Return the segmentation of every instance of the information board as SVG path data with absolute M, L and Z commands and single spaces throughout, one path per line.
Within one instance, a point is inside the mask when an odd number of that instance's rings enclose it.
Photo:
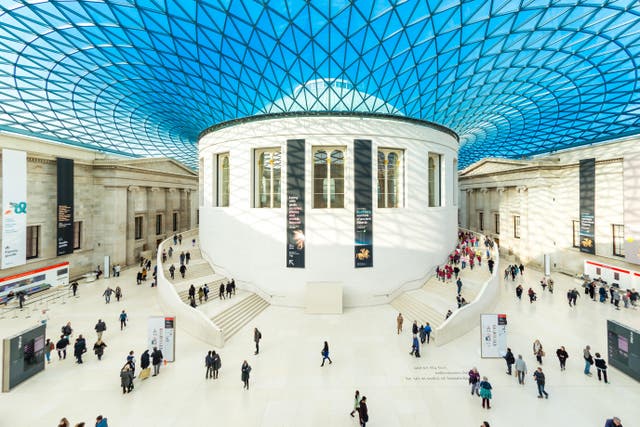
M 640 382 L 640 331 L 635 330 L 615 321 L 607 320 L 607 327 L 608 349 L 608 361 L 609 365 L 616 368 Z
M 481 325 L 480 329 L 481 335 L 481 358 L 501 358 L 506 354 L 507 344 L 507 331 L 506 333 L 507 318 L 506 314 L 481 314 Z
M 7 392 L 19 384 L 41 371 L 45 370 L 44 351 L 46 325 L 40 325 L 28 330 L 27 330 L 3 340 L 3 376 L 2 391 Z
M 149 350 L 153 350 L 154 346 L 162 351 L 164 359 L 170 362 L 175 361 L 175 317 L 152 316 L 148 318 L 148 343 Z

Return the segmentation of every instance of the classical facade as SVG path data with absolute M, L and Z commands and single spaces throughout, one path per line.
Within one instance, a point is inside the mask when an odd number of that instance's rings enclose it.
M 637 226 L 636 209 L 639 202 L 632 189 L 638 188 L 636 176 L 639 138 L 635 137 L 537 156 L 526 160 L 484 159 L 466 168 L 459 173 L 460 196 L 459 222 L 461 226 L 486 233 L 499 241 L 501 250 L 516 257 L 523 262 L 543 266 L 545 254 L 549 255 L 551 269 L 573 274 L 582 272 L 585 259 L 633 269 L 638 257 L 625 254 L 625 245 L 633 240 L 629 230 Z M 595 164 L 595 188 L 592 242 L 594 255 L 580 250 L 581 234 L 581 195 L 580 160 L 592 159 Z
M 6 276 L 66 261 L 70 262 L 72 279 L 103 264 L 105 256 L 109 256 L 112 264 L 129 265 L 137 262 L 141 254 L 150 256 L 156 248 L 157 242 L 177 232 L 195 227 L 197 222 L 197 173 L 173 160 L 162 158 L 134 159 L 114 156 L 90 150 L 12 135 L 2 134 L 0 138 L 0 147 L 27 152 L 27 264 L 1 270 L 0 275 Z M 74 159 L 74 254 L 56 256 L 57 226 L 56 204 L 57 180 L 56 157 Z

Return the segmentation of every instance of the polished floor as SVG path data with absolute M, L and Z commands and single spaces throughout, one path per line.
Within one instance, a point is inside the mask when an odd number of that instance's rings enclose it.
M 531 285 L 540 293 L 537 303 L 516 300 L 511 282 L 501 284 L 502 292 L 495 311 L 508 314 L 509 347 L 524 356 L 531 375 L 536 366 L 531 350 L 533 339 L 540 339 L 548 355 L 543 362 L 550 400 L 537 399 L 535 385 L 529 374 L 524 387 L 506 373 L 503 359 L 480 359 L 478 328 L 444 347 L 426 346 L 420 359 L 409 356 L 411 319 L 406 319 L 404 334 L 395 333 L 395 312 L 390 305 L 347 310 L 343 315 L 305 315 L 302 309 L 269 308 L 232 338 L 221 351 L 222 367 L 219 380 L 205 380 L 204 355 L 212 348 L 177 329 L 177 361 L 162 368 L 160 376 L 135 382 L 135 391 L 124 396 L 119 386 L 119 371 L 130 349 L 139 357 L 146 344 L 146 316 L 161 314 L 153 287 L 135 284 L 135 270 L 128 270 L 119 278 L 105 279 L 80 286 L 79 298 L 68 298 L 64 304 L 52 304 L 48 316 L 50 335 L 56 338 L 62 324 L 71 321 L 75 334 L 85 334 L 90 347 L 96 339 L 93 328 L 98 318 L 106 320 L 108 329 L 103 337 L 108 346 L 101 362 L 89 351 L 83 365 L 76 365 L 71 354 L 62 362 L 54 354 L 45 371 L 0 397 L 0 426 L 54 426 L 63 415 L 74 424 L 82 420 L 91 424 L 99 413 L 109 418 L 109 426 L 186 426 L 190 425 L 255 426 L 357 426 L 350 414 L 354 389 L 367 396 L 371 426 L 478 426 L 485 419 L 493 426 L 604 426 L 605 419 L 617 414 L 626 426 L 640 425 L 640 384 L 611 367 L 609 386 L 583 374 L 582 348 L 589 343 L 594 351 L 606 353 L 606 319 L 615 319 L 640 329 L 640 310 L 615 311 L 611 305 L 591 302 L 582 295 L 574 309 L 567 306 L 564 290 L 577 284 L 572 278 L 556 274 L 556 294 L 543 293 L 537 284 L 540 274 L 528 269 L 524 291 Z M 470 395 L 465 373 L 474 365 L 493 385 L 492 410 L 482 410 L 480 399 Z M 26 309 L 19 317 L 0 320 L 0 336 L 8 336 L 40 320 L 40 313 Z M 105 304 L 101 295 L 106 285 L 123 287 L 124 301 Z M 243 391 L 239 367 L 245 358 L 252 366 L 250 391 Z M 554 349 L 564 344 L 570 356 L 566 372 L 560 372 Z M 333 363 L 320 368 L 322 341 L 329 341 Z M 253 326 L 259 326 L 263 335 L 260 354 L 255 357 L 252 337 Z M 125 331 L 119 331 L 117 316 L 123 308 L 128 312 L 130 321 Z

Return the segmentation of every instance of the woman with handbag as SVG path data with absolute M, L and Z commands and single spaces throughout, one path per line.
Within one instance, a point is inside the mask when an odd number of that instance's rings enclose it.
M 480 390 L 479 394 L 482 399 L 482 407 L 485 408 L 486 403 L 486 409 L 491 409 L 490 405 L 490 401 L 492 397 L 492 392 L 491 394 L 492 387 L 488 380 L 485 375 L 480 383 Z
M 248 390 L 249 388 L 249 382 L 251 367 L 247 362 L 245 359 L 244 361 L 241 368 L 241 379 L 243 382 L 244 386 L 243 388 Z
M 325 362 L 325 360 L 329 360 L 329 363 L 332 364 L 332 361 L 330 357 L 329 356 L 329 349 L 328 342 L 326 341 L 324 341 L 324 345 L 322 350 L 321 352 L 322 358 L 322 362 L 321 367 L 323 367 Z
M 533 353 L 537 360 L 539 364 L 542 364 L 542 357 L 546 355 L 545 354 L 542 346 L 540 340 L 536 339 L 533 344 Z

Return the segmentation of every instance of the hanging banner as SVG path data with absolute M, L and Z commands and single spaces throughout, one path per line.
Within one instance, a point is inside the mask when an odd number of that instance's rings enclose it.
M 355 208 L 354 222 L 355 228 L 355 268 L 373 267 L 373 240 L 372 195 L 373 188 L 372 181 L 372 144 L 370 140 L 354 140 L 354 166 L 355 184 L 354 188 Z
M 2 255 L 1 259 L 2 269 L 26 264 L 27 198 L 27 175 L 26 152 L 2 149 Z
M 304 210 L 305 206 L 305 140 L 287 140 L 287 255 L 287 268 L 305 268 L 305 214 Z
M 481 335 L 481 358 L 500 358 L 506 355 L 507 345 L 507 336 L 506 331 L 507 319 L 506 314 L 481 314 L 481 325 L 480 329 Z
M 163 358 L 172 363 L 175 359 L 175 317 L 152 316 L 148 318 L 148 347 L 151 352 L 155 346 L 163 353 Z
M 57 256 L 73 253 L 74 241 L 74 159 L 57 158 Z
M 580 251 L 586 253 L 595 254 L 595 162 L 595 158 L 580 160 L 579 167 L 580 210 Z

